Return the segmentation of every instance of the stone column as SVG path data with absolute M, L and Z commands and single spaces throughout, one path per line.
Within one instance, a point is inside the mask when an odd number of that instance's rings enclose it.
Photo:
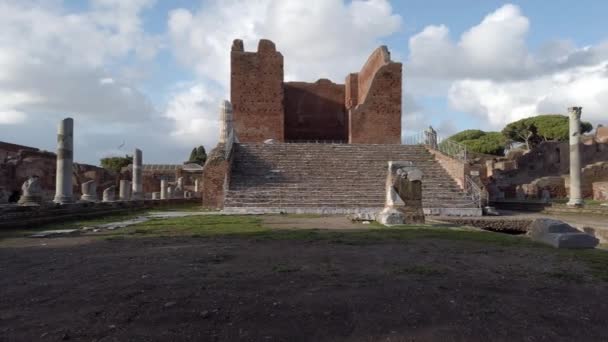
M 122 201 L 129 201 L 131 196 L 130 189 L 131 191 L 131 182 L 127 180 L 120 180 L 119 193 L 119 200 Z
M 224 99 L 220 106 L 220 132 L 219 143 L 226 143 L 231 132 L 233 128 L 233 111 L 232 106 L 230 102 Z
M 173 199 L 174 197 L 174 187 L 172 186 L 168 186 L 166 191 L 167 193 L 167 199 Z
M 82 191 L 81 200 L 83 201 L 92 202 L 96 202 L 97 200 L 97 186 L 94 180 L 90 180 L 81 184 L 81 193 Z
M 167 189 L 168 185 L 167 184 L 167 180 L 163 179 L 161 180 L 160 189 L 160 199 L 163 200 L 168 199 Z
M 132 200 L 140 200 L 144 199 L 143 189 L 142 180 L 143 182 L 142 167 L 142 162 L 143 164 L 142 155 L 142 151 L 138 149 L 135 149 L 133 160 L 132 169 Z
M 66 118 L 60 122 L 58 127 L 57 140 L 56 173 L 56 193 L 53 201 L 61 204 L 74 202 L 73 195 L 73 184 L 72 180 L 73 168 L 73 118 Z
M 102 201 L 105 202 L 111 202 L 115 201 L 115 186 L 113 185 L 104 190 L 103 193 Z
M 194 184 L 194 194 L 199 193 L 200 189 L 199 188 L 199 180 L 200 179 L 196 178 Z
M 581 188 L 581 167 L 580 144 L 580 124 L 581 124 L 580 120 L 582 107 L 572 107 L 568 109 L 569 115 L 569 137 L 570 159 L 570 196 L 568 204 L 570 206 L 579 206 L 583 205 L 583 202 Z

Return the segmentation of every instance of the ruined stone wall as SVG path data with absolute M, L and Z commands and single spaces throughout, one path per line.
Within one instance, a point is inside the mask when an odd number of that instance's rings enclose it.
M 388 50 L 384 46 L 377 49 L 372 55 L 357 76 L 357 99 L 358 105 L 349 110 L 349 143 L 386 144 L 401 144 L 401 129 L 402 67 L 401 63 L 391 62 Z M 350 85 L 351 101 L 354 89 Z M 352 84 L 352 78 L 346 82 Z
M 30 177 L 36 176 L 40 178 L 40 183 L 43 193 L 43 199 L 50 201 L 54 196 L 55 192 L 56 160 L 56 154 L 35 149 L 21 150 L 15 155 L 7 159 L 7 161 L 0 163 L 0 188 L 12 195 L 11 202 L 18 200 L 22 184 Z M 116 184 L 118 179 L 116 175 L 100 167 L 91 165 L 74 163 L 73 184 L 73 190 L 76 198 L 80 198 L 81 188 L 81 184 L 89 180 L 95 180 L 98 186 L 98 195 L 101 196 L 104 187 Z
M 604 182 L 595 182 L 592 184 L 593 194 L 593 199 L 596 200 L 604 201 L 608 201 L 608 181 Z
M 298 82 L 284 82 L 285 130 L 285 140 L 338 140 L 347 141 L 347 131 L 348 127 L 344 104 L 345 94 L 345 86 L 341 84 L 336 84 L 326 79 L 320 79 L 314 83 Z
M 238 139 L 242 142 L 261 142 L 267 139 L 274 139 L 282 142 L 284 138 L 283 75 L 283 57 L 281 53 L 277 52 L 274 43 L 268 40 L 260 40 L 257 52 L 245 52 L 242 41 L 235 40 L 232 47 L 231 58 L 231 101 L 233 108 L 234 125 Z
M 20 145 L 4 142 L 0 142 L 0 163 L 6 162 L 8 158 L 9 157 L 13 157 L 17 155 L 20 150 L 33 151 L 39 151 L 39 149 L 31 147 Z
M 345 106 L 347 110 L 349 110 L 354 107 L 358 104 L 358 73 L 352 73 L 347 76 L 345 83 Z
M 224 207 L 225 190 L 228 188 L 229 177 L 231 170 L 231 160 L 225 158 L 226 153 L 225 145 L 220 143 L 210 153 L 203 169 L 202 190 L 202 194 L 203 208 L 220 209 Z

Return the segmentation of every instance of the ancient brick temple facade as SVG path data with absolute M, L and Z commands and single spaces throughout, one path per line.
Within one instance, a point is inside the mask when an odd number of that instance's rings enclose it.
M 245 52 L 242 40 L 235 40 L 232 45 L 231 58 L 231 98 L 234 114 L 234 125 L 238 138 L 242 142 L 262 142 L 267 139 L 282 141 L 332 140 L 353 143 L 380 144 L 401 144 L 401 120 L 402 64 L 391 61 L 389 52 L 385 46 L 380 47 L 374 51 L 358 73 L 352 73 L 346 76 L 345 84 L 337 84 L 325 79 L 321 79 L 313 83 L 301 82 L 284 82 L 284 67 L 282 54 L 276 50 L 274 43 L 268 40 L 260 40 L 257 52 Z

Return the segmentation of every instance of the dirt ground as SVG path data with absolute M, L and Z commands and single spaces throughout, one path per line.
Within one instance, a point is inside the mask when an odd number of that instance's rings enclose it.
M 53 245 L 0 249 L 0 341 L 7 341 L 425 341 L 605 341 L 608 337 L 608 283 L 588 277 L 583 264 L 560 257 L 544 248 L 430 239 L 360 243 L 318 240 L 310 241 L 215 237 L 208 238 L 174 237 L 170 238 L 135 238 L 87 241 L 81 244 Z

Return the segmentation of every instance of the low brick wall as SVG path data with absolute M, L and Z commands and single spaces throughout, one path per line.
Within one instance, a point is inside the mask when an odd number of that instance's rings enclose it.
M 79 203 L 59 205 L 24 207 L 13 205 L 9 205 L 0 207 L 0 229 L 10 229 L 35 227 L 45 224 L 78 219 L 99 217 L 111 214 L 122 213 L 145 209 L 168 207 L 190 203 L 200 203 L 200 199 L 171 199 L 169 200 L 118 201 L 114 202 L 84 203 Z
M 432 154 L 433 154 L 438 162 L 457 183 L 464 191 L 465 185 L 464 180 L 469 171 L 469 165 L 461 161 L 454 158 L 448 156 L 438 151 L 431 148 L 426 149 Z

